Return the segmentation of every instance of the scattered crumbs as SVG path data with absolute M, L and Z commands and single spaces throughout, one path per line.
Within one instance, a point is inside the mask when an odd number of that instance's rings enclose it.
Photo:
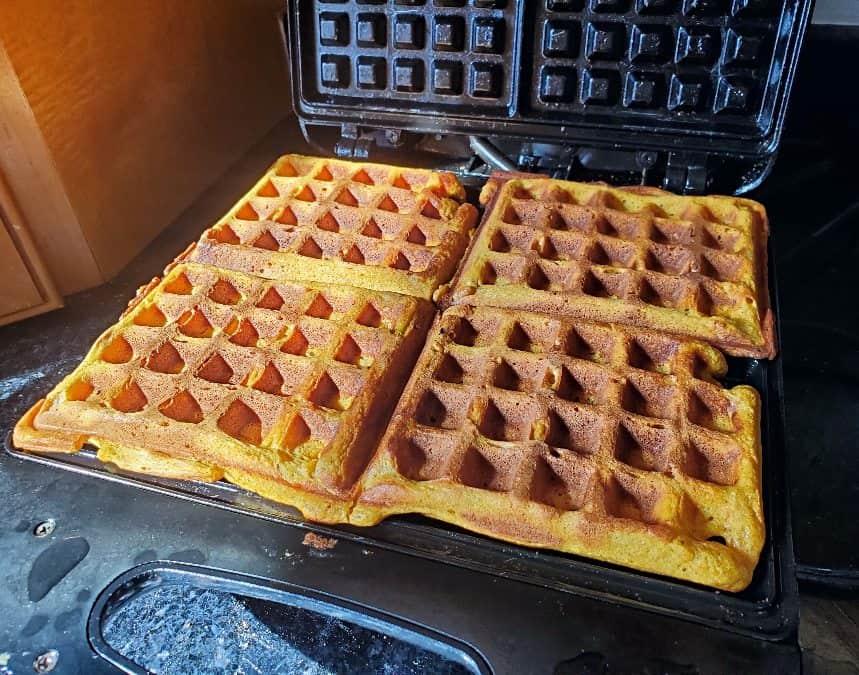
M 0 401 L 4 401 L 28 386 L 29 384 L 46 376 L 46 372 L 41 369 L 30 369 L 19 375 L 11 376 L 0 381 Z
M 302 542 L 305 545 L 319 551 L 324 551 L 333 549 L 336 545 L 338 540 L 322 536 L 312 532 L 308 532 L 305 536 Z

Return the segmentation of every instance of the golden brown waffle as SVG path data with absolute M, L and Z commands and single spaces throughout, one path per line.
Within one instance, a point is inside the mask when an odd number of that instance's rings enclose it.
M 515 543 L 554 549 L 733 591 L 748 586 L 763 544 L 759 431 L 760 402 L 756 391 L 747 385 L 724 390 L 713 378 L 726 372 L 724 356 L 706 344 L 646 330 L 488 307 L 456 306 L 446 311 L 437 322 L 366 476 L 350 522 L 369 526 L 391 514 L 416 512 Z
M 275 279 L 346 284 L 377 290 L 397 292 L 430 299 L 437 288 L 451 277 L 468 243 L 470 232 L 477 220 L 477 211 L 471 204 L 460 204 L 466 193 L 453 174 L 291 155 L 282 157 L 224 218 L 206 232 L 186 259 Z
M 175 477 L 218 481 L 221 477 L 297 507 L 308 517 L 320 521 L 345 521 L 355 481 L 363 471 L 426 335 L 435 308 L 428 301 L 390 293 L 292 282 L 273 282 L 231 271 L 192 264 L 178 264 L 162 280 L 143 289 L 122 318 L 99 338 L 83 362 L 17 424 L 13 440 L 18 447 L 34 451 L 75 452 L 88 442 L 99 448 L 99 457 L 128 469 Z
M 136 472 L 207 481 L 227 480 L 280 502 L 295 505 L 311 520 L 369 525 L 395 513 L 418 512 L 512 542 L 564 551 L 730 590 L 748 585 L 763 543 L 760 484 L 759 398 L 749 386 L 725 390 L 713 379 L 727 368 L 721 354 L 711 346 L 678 335 L 701 337 L 735 354 L 772 355 L 773 341 L 765 281 L 766 214 L 753 201 L 725 198 L 683 198 L 648 189 L 617 189 L 503 174 L 488 183 L 481 198 L 490 204 L 479 235 L 446 303 L 453 303 L 438 322 L 386 433 L 385 422 L 411 372 L 434 312 L 431 300 L 453 274 L 477 217 L 460 184 L 449 174 L 289 155 L 280 159 L 242 201 L 138 295 L 118 322 L 101 336 L 83 362 L 16 425 L 13 443 L 34 452 L 75 452 L 88 443 L 98 447 L 98 458 Z
M 471 251 L 456 278 L 449 302 L 463 302 L 561 314 L 581 319 L 623 323 L 703 339 L 736 356 L 772 357 L 776 351 L 766 281 L 767 218 L 763 206 L 750 200 L 730 197 L 682 197 L 652 188 L 613 188 L 599 183 L 586 184 L 501 173 L 492 178 L 483 190 L 481 201 L 488 206 Z

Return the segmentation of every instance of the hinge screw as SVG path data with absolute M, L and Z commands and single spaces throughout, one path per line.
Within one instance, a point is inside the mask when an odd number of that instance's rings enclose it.
M 55 531 L 56 523 L 54 519 L 48 519 L 41 522 L 36 525 L 33 530 L 33 535 L 37 537 L 46 537 Z
M 658 157 L 657 153 L 652 151 L 641 151 L 636 154 L 636 161 L 640 169 L 647 169 L 651 168 L 656 164 Z
M 51 672 L 56 666 L 58 661 L 59 653 L 58 651 L 53 649 L 39 655 L 33 662 L 33 670 L 39 673 Z

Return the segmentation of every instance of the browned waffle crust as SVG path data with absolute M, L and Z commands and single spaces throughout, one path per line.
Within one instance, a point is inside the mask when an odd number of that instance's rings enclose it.
M 579 183 L 501 173 L 487 183 L 480 200 L 489 204 L 472 248 L 456 279 L 448 303 L 462 302 L 564 314 L 581 319 L 616 322 L 703 339 L 735 356 L 773 357 L 775 346 L 766 280 L 767 219 L 763 206 L 750 200 L 730 197 L 682 197 L 651 188 L 613 188 L 599 183 Z
M 366 526 L 394 513 L 417 512 L 512 542 L 555 549 L 730 590 L 741 590 L 750 582 L 764 539 L 760 485 L 759 396 L 747 385 L 725 390 L 712 378 L 725 373 L 727 363 L 718 351 L 703 343 L 646 330 L 488 307 L 457 306 L 446 311 L 436 324 L 363 484 L 359 501 L 349 520 Z
M 459 203 L 464 197 L 464 189 L 452 174 L 290 155 L 282 157 L 225 217 L 205 233 L 186 259 L 266 277 L 325 283 L 345 283 L 375 290 L 392 291 L 430 299 L 437 288 L 451 277 L 469 241 L 469 236 L 478 216 L 473 205 Z
M 75 452 L 88 442 L 99 448 L 99 457 L 129 469 L 174 477 L 216 480 L 222 477 L 299 508 L 309 518 L 324 521 L 345 521 L 356 480 L 363 471 L 423 341 L 434 311 L 430 302 L 396 294 L 287 281 L 274 282 L 232 271 L 185 263 L 174 266 L 164 279 L 144 290 L 117 324 L 101 335 L 83 362 L 15 427 L 15 445 L 36 451 Z

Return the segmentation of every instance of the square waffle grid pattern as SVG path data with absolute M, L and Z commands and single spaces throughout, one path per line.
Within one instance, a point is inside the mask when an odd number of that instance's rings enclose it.
M 387 106 L 411 107 L 417 102 L 444 108 L 459 106 L 507 114 L 516 96 L 514 72 L 511 68 L 518 1 L 479 0 L 466 6 L 465 0 L 437 1 L 433 4 L 418 0 L 398 0 L 392 10 L 383 2 L 316 0 L 303 3 L 308 20 L 314 20 L 314 41 L 317 46 L 316 87 L 324 95 L 360 101 L 362 106 L 378 98 Z
M 713 378 L 726 372 L 724 356 L 705 344 L 652 332 L 485 307 L 448 309 L 436 325 L 367 475 L 351 522 L 368 525 L 391 513 L 418 512 L 513 542 L 555 549 L 730 590 L 744 589 L 751 580 L 764 540 L 761 494 L 759 424 L 760 402 L 757 392 L 747 385 L 724 390 Z
M 537 5 L 533 46 L 535 83 L 531 88 L 531 107 L 562 119 L 589 111 L 605 111 L 612 124 L 624 124 L 633 119 L 660 116 L 681 124 L 731 125 L 757 116 L 763 105 L 764 88 L 759 84 L 767 81 L 773 55 L 774 38 L 779 24 L 781 3 L 770 0 L 541 0 Z M 761 116 L 757 124 L 766 125 L 770 119 Z
M 653 189 L 629 189 L 545 179 L 490 180 L 480 199 L 490 202 L 475 243 L 454 284 L 451 301 L 514 307 L 536 311 L 559 312 L 585 319 L 621 322 L 690 336 L 709 341 L 736 356 L 774 356 L 773 327 L 766 285 L 766 215 L 762 206 L 749 200 L 725 197 L 681 197 Z
M 776 113 L 777 95 L 773 70 L 785 69 L 793 27 L 804 13 L 796 4 L 764 0 L 400 0 L 367 3 L 356 0 L 302 0 L 294 11 L 301 76 L 299 98 L 312 106 L 341 106 L 351 111 L 373 109 L 434 116 L 460 112 L 481 112 L 494 120 L 595 125 L 613 127 L 638 124 L 679 132 L 695 129 L 747 138 L 768 134 Z
M 162 461 L 161 471 L 198 469 L 207 480 L 227 479 L 296 506 L 316 520 L 345 519 L 346 505 L 336 502 L 347 498 L 378 437 L 374 433 L 394 404 L 434 313 L 430 303 L 413 298 L 349 288 L 270 282 L 253 277 L 195 265 L 178 265 L 155 287 L 146 292 L 115 326 L 100 337 L 85 360 L 16 429 L 17 445 L 72 453 L 88 440 L 99 447 L 101 458 L 141 470 L 158 472 L 158 453 L 189 463 Z M 389 368 L 395 358 L 406 366 Z
M 472 204 L 459 204 L 465 190 L 452 174 L 440 174 L 429 171 L 290 155 L 281 158 L 224 219 L 205 232 L 197 245 L 186 254 L 187 259 L 270 278 L 348 284 L 376 290 L 399 292 L 429 299 L 438 286 L 451 277 L 467 245 L 469 234 L 478 217 Z

